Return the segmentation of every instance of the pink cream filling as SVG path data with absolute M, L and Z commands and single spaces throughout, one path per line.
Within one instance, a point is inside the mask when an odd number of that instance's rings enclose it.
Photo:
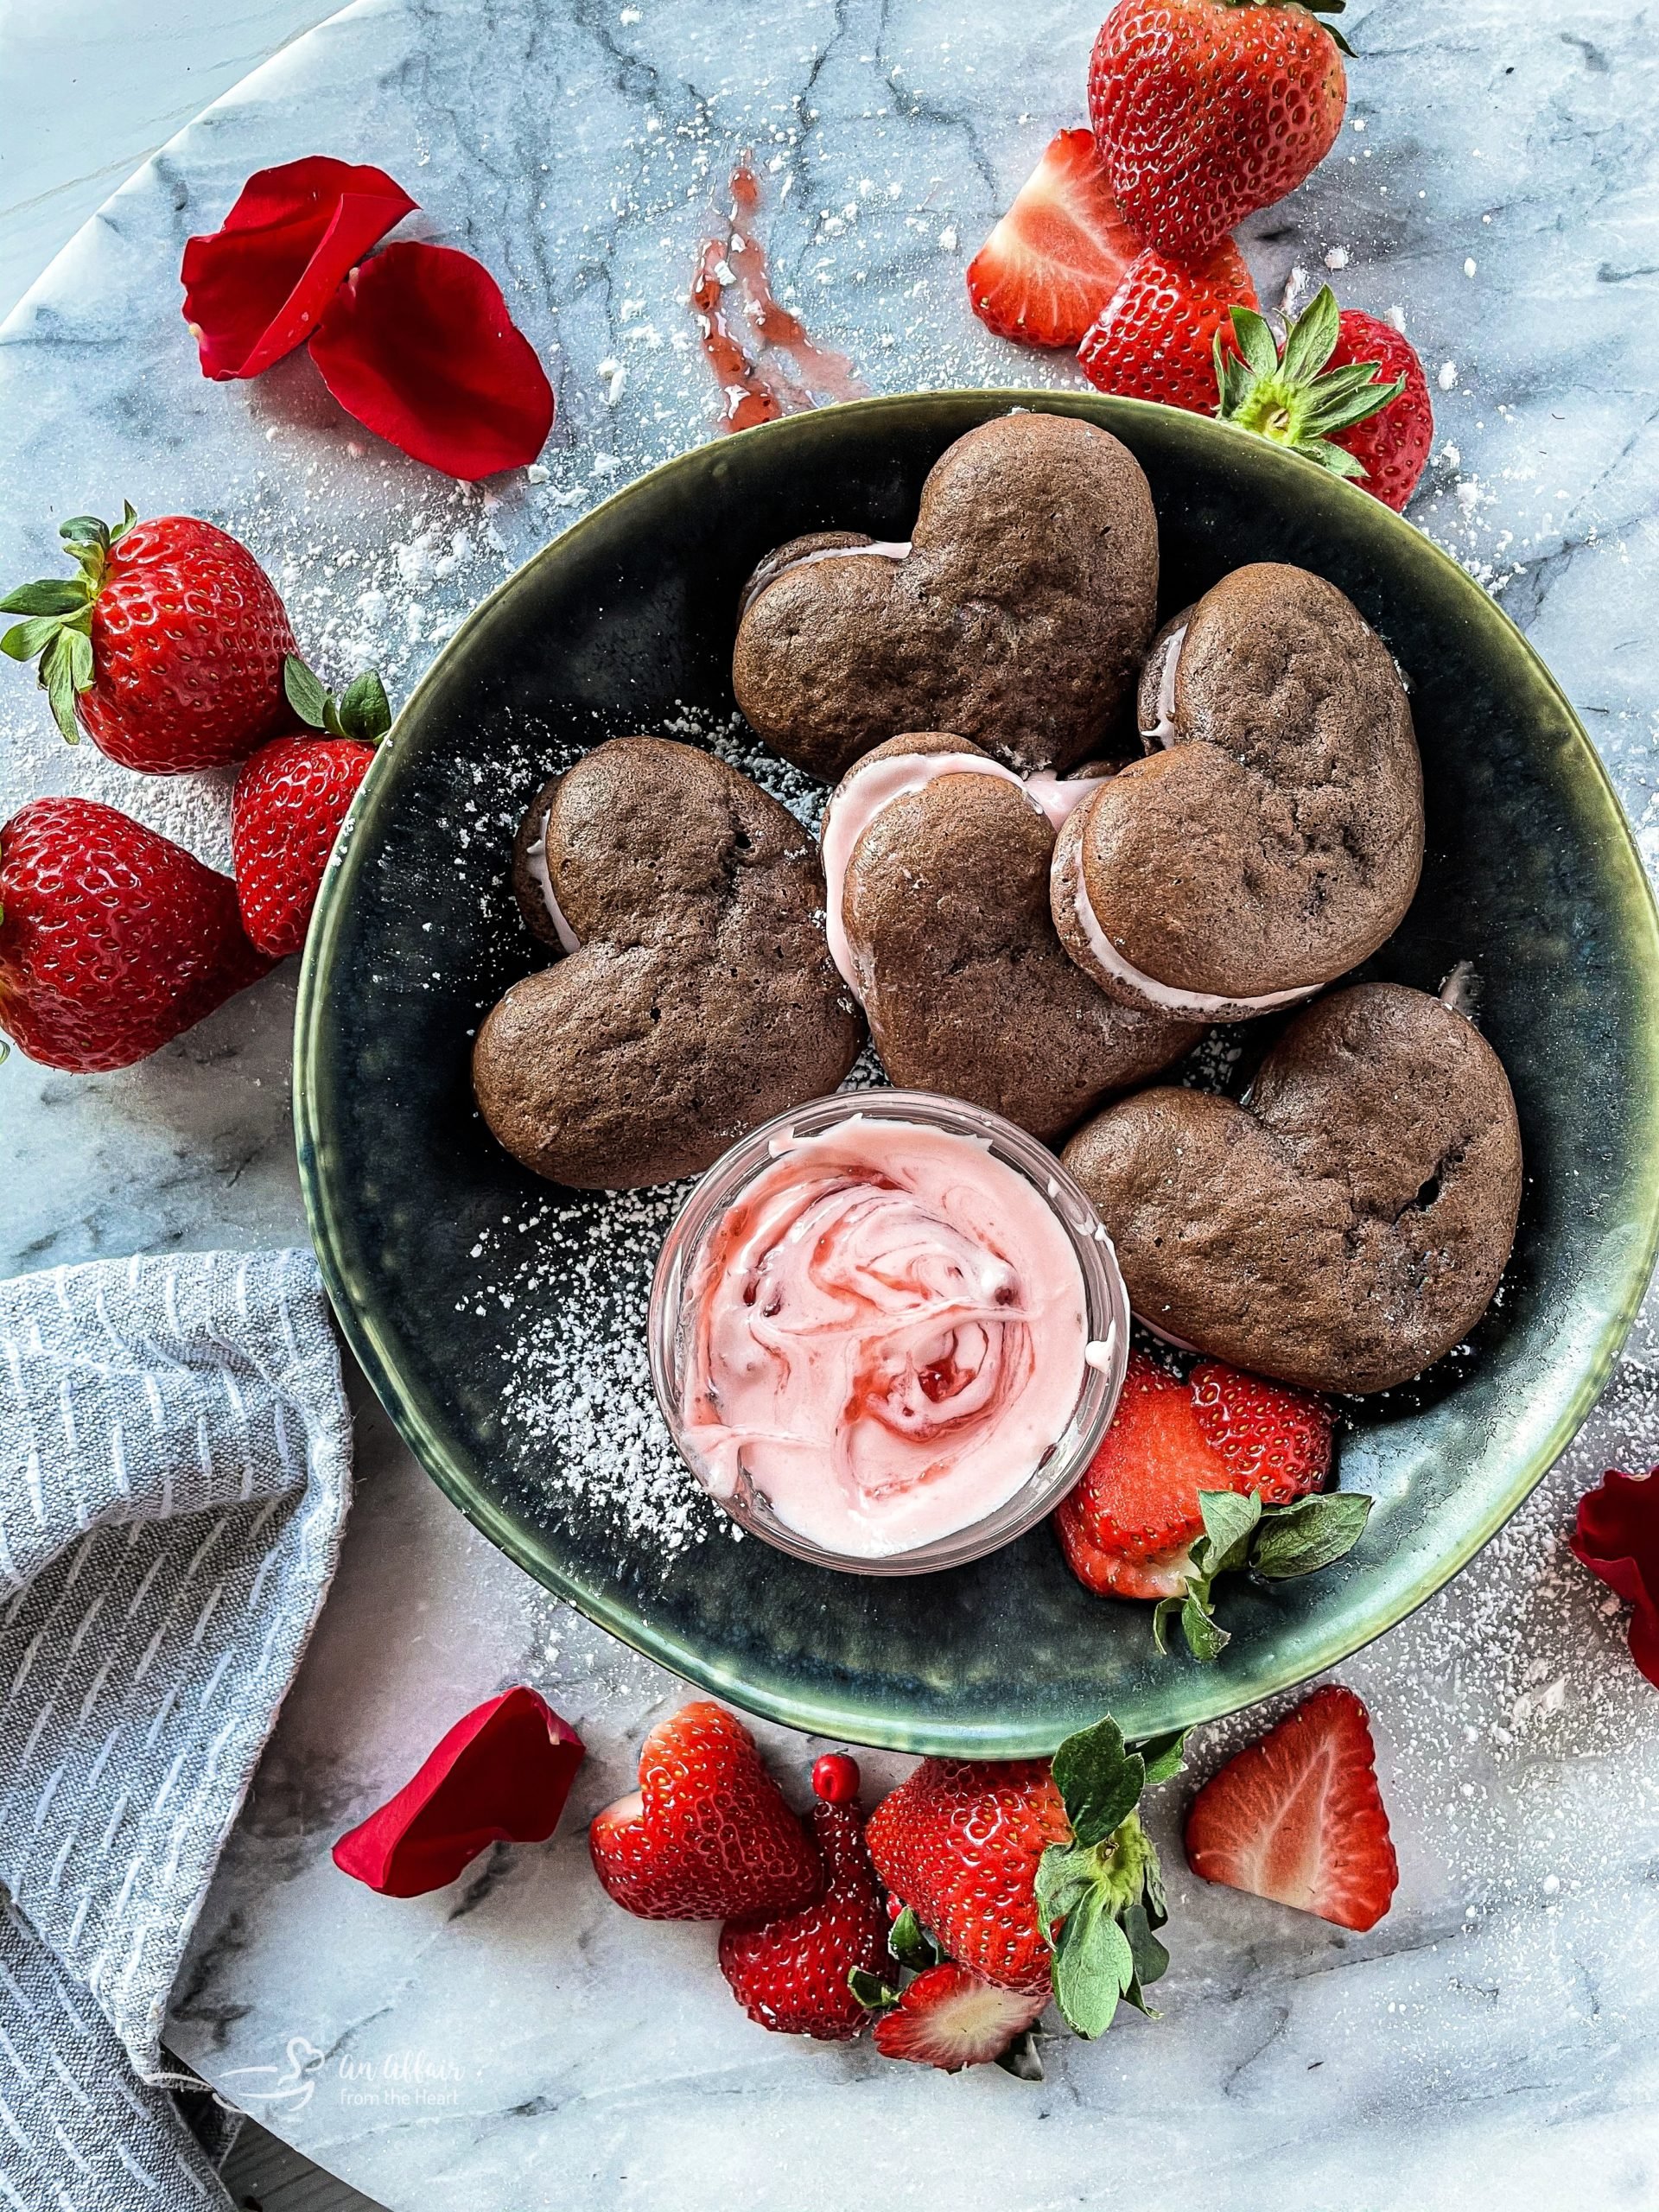
M 747 1479 L 788 1528 L 840 1557 L 890 1557 L 954 1534 L 993 1515 L 1024 1486 L 1065 1431 L 1078 1401 L 1089 1353 L 1083 1274 L 1063 1226 L 1036 1187 L 975 1140 L 918 1123 L 855 1116 L 816 1136 L 778 1138 L 769 1163 L 738 1197 L 701 1252 L 688 1291 L 694 1333 L 682 1387 L 688 1438 L 705 1464 L 715 1495 L 729 1497 Z
M 954 773 L 986 773 L 1014 785 L 1048 820 L 1057 832 L 1071 812 L 1099 786 L 1097 779 L 1063 779 L 1044 772 L 1024 779 L 998 762 L 976 753 L 934 753 L 894 755 L 855 772 L 828 806 L 821 827 L 821 854 L 826 884 L 826 937 L 834 963 L 855 996 L 863 1001 L 842 917 L 846 870 L 860 838 L 885 808 L 898 799 L 921 791 L 940 776 Z
M 1322 987 L 1317 984 L 1251 997 L 1232 997 L 1180 989 L 1165 984 L 1135 967 L 1115 946 L 1099 921 L 1090 898 L 1080 851 L 1071 874 L 1075 912 L 1092 957 L 1105 971 L 1131 988 L 1151 1004 L 1173 1014 L 1211 1020 L 1234 1009 L 1243 1008 L 1253 1014 L 1267 1012 L 1310 998 Z
M 544 822 L 541 833 L 532 840 L 527 855 L 527 864 L 531 875 L 538 887 L 546 908 L 553 922 L 563 950 L 567 954 L 580 949 L 580 942 L 559 905 L 552 886 L 546 852 L 546 826 Z
M 1184 624 L 1173 633 L 1160 671 L 1157 702 L 1157 721 L 1153 728 L 1140 732 L 1143 739 L 1156 741 L 1166 750 L 1176 730 L 1173 716 L 1175 687 L 1179 660 L 1188 626 Z

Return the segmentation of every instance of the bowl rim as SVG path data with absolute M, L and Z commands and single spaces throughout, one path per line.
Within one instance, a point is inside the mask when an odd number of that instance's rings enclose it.
M 293 1061 L 294 1117 L 302 1195 L 323 1281 L 348 1345 L 410 1452 L 449 1500 L 520 1568 L 628 1647 L 749 1713 L 805 1733 L 897 1751 L 1007 1759 L 1052 1753 L 1053 1731 L 1015 1719 L 895 1715 L 834 1691 L 760 1686 L 676 1631 L 645 1618 L 613 1592 L 587 1588 L 543 1551 L 532 1532 L 480 1489 L 456 1459 L 369 1300 L 354 1287 L 344 1234 L 346 1202 L 326 1173 L 320 1046 L 331 996 L 327 981 L 352 887 L 357 830 L 372 817 L 399 750 L 398 742 L 499 605 L 649 488 L 707 467 L 726 442 L 714 437 L 640 474 L 540 547 L 478 603 L 435 655 L 378 748 L 339 832 L 304 947 L 296 1002 Z M 1599 753 L 1553 673 L 1506 611 L 1441 547 L 1360 487 L 1236 425 L 1151 402 L 1061 389 L 965 386 L 881 395 L 824 407 L 741 432 L 741 439 L 787 445 L 836 429 L 847 420 L 971 406 L 987 416 L 1024 410 L 1077 415 L 1103 426 L 1172 418 L 1202 447 L 1247 448 L 1256 467 L 1313 472 L 1329 498 L 1370 530 L 1395 538 L 1516 650 L 1565 718 L 1638 892 L 1630 914 L 1647 939 L 1641 966 L 1659 998 L 1659 904 L 1622 803 Z M 1637 1235 L 1632 1235 L 1592 1352 L 1571 1396 L 1491 1506 L 1430 1569 L 1355 1622 L 1305 1639 L 1292 1662 L 1265 1668 L 1246 1685 L 1215 1668 L 1171 1672 L 1170 1727 L 1203 1726 L 1300 1685 L 1373 1643 L 1438 1593 L 1506 1524 L 1569 1446 L 1599 1398 L 1631 1330 L 1659 1253 L 1659 1145 Z M 1645 1038 L 1650 1120 L 1659 1137 L 1659 1029 Z

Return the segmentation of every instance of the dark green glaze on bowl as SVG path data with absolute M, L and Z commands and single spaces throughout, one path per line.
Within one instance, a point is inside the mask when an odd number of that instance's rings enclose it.
M 644 478 L 573 527 L 487 600 L 442 652 L 370 772 L 315 915 L 303 970 L 296 1042 L 298 1151 L 314 1237 L 352 1346 L 414 1452 L 448 1494 L 520 1565 L 620 1637 L 725 1698 L 807 1731 L 916 1751 L 1030 1755 L 1109 1708 L 1133 1737 L 1208 1719 L 1303 1681 L 1394 1624 L 1447 1580 L 1506 1520 L 1573 1436 L 1609 1374 L 1647 1281 L 1659 1232 L 1659 939 L 1652 898 L 1627 825 L 1592 748 L 1548 673 L 1484 592 L 1423 537 L 1358 490 L 1226 425 L 1129 401 L 981 391 L 879 399 L 792 418 L 697 450 Z M 1313 1580 L 1224 1594 L 1232 1643 L 1213 1669 L 1154 1653 L 1147 1609 L 1092 1599 L 1071 1580 L 1046 1527 L 973 1567 L 929 1578 L 861 1580 L 810 1568 L 754 1542 L 696 1545 L 660 1573 L 575 1507 L 556 1516 L 504 1435 L 499 1408 L 511 1377 L 498 1325 L 461 1309 L 478 1228 L 523 1208 L 531 1181 L 495 1148 L 471 1109 L 467 1052 L 478 1002 L 532 964 L 501 887 L 504 851 L 440 826 L 512 723 L 607 734 L 658 728 L 685 703 L 724 715 L 738 587 L 760 553 L 791 535 L 834 525 L 906 537 L 926 469 L 953 438 L 1014 404 L 1084 415 L 1122 436 L 1145 465 L 1161 520 L 1164 612 L 1249 559 L 1297 562 L 1340 585 L 1383 635 L 1409 677 L 1428 794 L 1427 863 L 1413 912 L 1370 971 L 1433 990 L 1458 959 L 1472 958 L 1484 978 L 1483 1026 L 1512 1075 L 1528 1155 L 1529 1186 L 1515 1262 L 1468 1357 L 1384 1403 L 1363 1404 L 1342 1448 L 1342 1481 L 1379 1501 L 1358 1553 Z

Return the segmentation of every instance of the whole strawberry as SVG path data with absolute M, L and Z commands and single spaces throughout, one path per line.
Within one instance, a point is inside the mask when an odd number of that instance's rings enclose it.
M 1433 409 L 1421 363 L 1404 336 L 1390 325 L 1357 310 L 1340 310 L 1328 285 L 1319 290 L 1300 315 L 1287 321 L 1281 342 L 1263 318 L 1244 308 L 1232 313 L 1230 345 L 1218 340 L 1213 364 L 1221 416 L 1354 480 L 1395 511 L 1405 507 L 1427 461 L 1433 438 Z
M 1077 358 L 1087 378 L 1102 391 L 1206 413 L 1216 408 L 1216 346 L 1232 345 L 1230 313 L 1237 305 L 1254 308 L 1256 296 L 1248 269 L 1231 238 L 1225 238 L 1192 265 L 1169 260 L 1150 248 L 1133 260 L 1116 290 L 1082 341 Z
M 1135 1811 L 1143 1789 L 1180 1770 L 1182 1739 L 1179 1735 L 1131 1750 L 1109 1716 L 1065 1740 L 1052 1758 L 1001 1763 L 928 1758 L 871 1815 L 866 1836 L 878 1873 L 955 1965 L 956 1979 L 929 1983 L 926 1973 L 901 1995 L 877 1991 L 876 2002 L 918 2013 L 947 2005 L 964 2035 L 1000 2035 L 1004 2044 L 1034 2018 L 1050 1986 L 1069 2024 L 1086 2037 L 1105 2031 L 1122 1996 L 1144 2009 L 1143 1987 L 1164 1972 L 1168 1955 L 1155 1936 L 1166 1915 L 1156 1854 Z M 960 1970 L 980 1983 L 1022 1996 L 1031 2010 L 1020 2017 L 981 2003 Z M 891 2055 L 952 2063 L 928 2050 L 892 2050 Z M 982 2049 L 954 2063 L 996 2054 Z
M 376 745 L 391 726 L 391 711 L 378 676 L 372 671 L 359 677 L 337 701 L 301 661 L 290 655 L 283 671 L 287 696 L 296 714 L 321 736 L 285 736 L 263 746 L 240 769 L 232 796 L 232 833 L 233 865 L 244 925 L 254 944 L 275 959 L 302 950 L 318 893 L 341 823 L 373 756 Z
M 1118 0 L 1096 37 L 1089 77 L 1090 115 L 1110 189 L 1125 219 L 1149 244 L 1174 258 L 1199 257 L 1247 215 L 1272 205 L 1301 183 L 1330 149 L 1341 126 L 1347 95 L 1338 36 L 1316 19 L 1319 13 L 1341 13 L 1340 0 Z
M 170 516 L 140 524 L 130 505 L 115 529 L 90 516 L 62 524 L 59 535 L 79 569 L 76 576 L 27 584 L 0 600 L 0 610 L 29 617 L 0 637 L 0 649 L 21 662 L 39 658 L 39 677 L 63 735 L 74 743 L 83 724 L 102 751 L 124 766 L 147 772 L 172 773 L 221 766 L 240 760 L 287 723 L 281 671 L 295 644 L 281 598 L 251 552 L 228 534 L 194 517 Z
M 888 1919 L 864 1838 L 863 1821 L 856 1803 L 857 1767 L 849 1758 L 820 1760 L 812 1777 L 818 1801 L 805 1822 L 828 1877 L 823 1896 L 801 1910 L 777 1918 L 728 1920 L 718 1944 L 720 1968 L 751 2019 L 771 2031 L 804 2035 L 821 2041 L 850 2040 L 859 2034 L 869 2016 L 849 1982 L 854 1972 L 885 1978 L 894 1970 L 887 1942 Z
M 1034 1887 L 1038 1865 L 1049 1846 L 1070 1841 L 1071 1824 L 1047 1760 L 992 1762 L 929 1758 L 874 1810 L 867 1829 L 869 1851 L 882 1880 L 912 1909 L 951 1959 L 1000 1986 L 1021 1991 L 1046 1990 L 1050 1978 L 1050 1946 L 1039 1927 Z
M 647 1737 L 639 1761 L 639 1789 L 602 1809 L 589 1826 L 590 1853 L 600 1880 L 613 1899 L 634 1916 L 650 1919 L 720 1919 L 794 1912 L 822 1894 L 825 1874 L 810 1834 L 769 1776 L 751 1734 L 732 1713 L 711 1701 L 696 1701 L 657 1726 Z
M 79 1073 L 119 1069 L 154 1053 L 269 968 L 242 931 L 233 884 L 181 847 L 109 806 L 75 798 L 45 798 L 28 804 L 0 831 L 0 1027 L 33 1061 Z

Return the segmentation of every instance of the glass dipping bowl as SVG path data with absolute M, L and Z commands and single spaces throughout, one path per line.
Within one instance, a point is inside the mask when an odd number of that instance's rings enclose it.
M 1085 1194 L 1049 1148 L 996 1114 L 929 1092 L 880 1089 L 841 1093 L 785 1112 L 739 1141 L 705 1173 L 667 1234 L 654 1274 L 648 1320 L 649 1352 L 654 1388 L 665 1421 L 694 1476 L 744 1530 L 804 1561 L 847 1573 L 885 1576 L 935 1573 L 975 1560 L 1013 1541 L 1052 1510 L 1087 1468 L 1116 1408 L 1127 1366 L 1130 1325 L 1128 1298 L 1112 1245 Z M 993 1157 L 1033 1184 L 1062 1227 L 1082 1273 L 1090 1357 L 1084 1365 L 1077 1396 L 1064 1429 L 1020 1487 L 988 1516 L 910 1549 L 874 1556 L 826 1549 L 778 1517 L 768 1497 L 742 1474 L 731 1497 L 717 1495 L 707 1465 L 688 1434 L 683 1410 L 684 1376 L 695 1310 L 687 1294 L 706 1242 L 738 1195 L 772 1162 L 773 1141 L 782 1135 L 815 1136 L 856 1116 L 920 1125 L 984 1143 Z

